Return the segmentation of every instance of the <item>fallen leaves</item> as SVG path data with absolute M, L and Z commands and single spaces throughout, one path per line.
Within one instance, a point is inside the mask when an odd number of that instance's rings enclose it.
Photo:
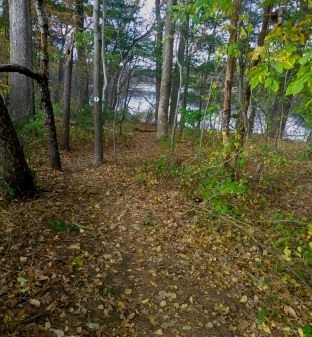
M 70 153 L 65 153 L 65 172 L 58 173 L 43 169 L 42 179 L 49 177 L 46 181 L 48 192 L 35 201 L 24 201 L 17 205 L 10 205 L 3 218 L 4 227 L 0 247 L 4 277 L 0 279 L 0 313 L 1 329 L 8 333 L 18 327 L 25 336 L 40 336 L 52 334 L 58 337 L 67 336 L 149 336 L 200 336 L 213 335 L 222 337 L 229 335 L 262 337 L 270 334 L 274 336 L 304 336 L 304 327 L 310 305 L 308 293 L 301 287 L 296 286 L 292 275 L 286 273 L 284 266 L 259 244 L 249 238 L 258 235 L 255 224 L 248 224 L 246 232 L 229 225 L 225 219 L 220 220 L 216 215 L 202 215 L 176 188 L 174 181 L 164 181 L 148 176 L 149 183 L 140 180 L 132 168 L 139 164 L 130 149 L 125 155 L 123 164 L 117 167 L 109 163 L 96 169 L 84 161 L 84 154 L 77 151 L 73 159 Z M 296 253 L 302 254 L 305 246 L 301 244 L 296 249 L 284 248 L 283 255 L 291 262 Z M 65 231 L 56 233 L 57 225 L 64 224 Z M 69 224 L 77 224 L 79 231 L 71 231 Z M 50 219 L 55 219 L 53 228 L 49 228 Z M 150 145 L 158 151 L 158 142 Z M 145 155 L 152 155 L 153 151 L 149 150 Z M 273 271 L 272 260 L 277 265 Z
M 41 303 L 39 300 L 35 299 L 29 299 L 29 303 L 37 307 L 40 307 Z
M 284 306 L 284 308 L 283 309 L 286 314 L 290 316 L 295 318 L 298 317 L 298 316 L 295 310 L 290 306 Z

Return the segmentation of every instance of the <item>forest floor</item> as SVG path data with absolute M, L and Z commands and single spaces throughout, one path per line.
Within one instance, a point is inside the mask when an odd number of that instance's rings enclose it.
M 18 201 L 2 199 L 0 209 L 0 336 L 117 336 L 216 337 L 239 336 L 312 336 L 312 276 L 311 265 L 300 264 L 312 234 L 305 229 L 311 220 L 312 182 L 312 162 L 308 159 L 303 162 L 282 163 L 279 167 L 287 167 L 288 171 L 275 172 L 267 165 L 268 183 L 257 184 L 266 177 L 265 168 L 256 168 L 255 157 L 248 173 L 253 184 L 251 194 L 241 201 L 245 210 L 239 218 L 223 212 L 212 212 L 209 203 L 193 200 L 181 188 L 178 180 L 171 176 L 161 177 L 155 168 L 162 163 L 159 158 L 167 153 L 167 149 L 157 141 L 155 132 L 141 132 L 135 129 L 118 144 L 118 165 L 115 164 L 111 154 L 107 155 L 105 164 L 95 169 L 92 164 L 92 142 L 73 141 L 71 151 L 62 153 L 63 170 L 59 172 L 49 169 L 44 162 L 36 170 L 43 191 L 35 199 Z M 180 166 L 195 154 L 191 143 L 181 142 L 177 144 L 176 161 Z M 291 226 L 298 228 L 298 243 L 294 243 L 287 229 Z M 272 243 L 279 239 L 286 244 L 281 251 Z

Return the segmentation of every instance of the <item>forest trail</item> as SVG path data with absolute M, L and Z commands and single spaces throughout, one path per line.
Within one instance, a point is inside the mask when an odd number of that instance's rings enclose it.
M 184 198 L 173 179 L 158 180 L 144 171 L 144 163 L 158 159 L 165 151 L 156 138 L 156 133 L 134 131 L 131 142 L 117 149 L 119 163 L 115 166 L 111 153 L 106 158 L 106 164 L 97 168 L 92 167 L 92 146 L 73 143 L 72 151 L 62 153 L 63 171 L 58 173 L 43 166 L 38 171 L 39 180 L 44 182 L 44 191 L 38 199 L 11 203 L 9 207 L 4 207 L 1 215 L 2 233 L 5 237 L 1 243 L 2 252 L 0 288 L 0 336 L 139 336 L 192 337 L 267 336 L 269 327 L 263 323 L 254 323 L 258 308 L 261 304 L 261 292 L 268 290 L 257 281 L 267 282 L 259 269 L 259 275 L 250 272 L 250 264 L 262 252 L 260 246 L 246 236 L 234 241 L 235 229 L 219 230 L 220 225 L 209 220 L 200 221 L 194 210 L 195 204 Z M 271 275 L 270 282 L 272 297 L 281 292 L 282 283 Z M 271 336 L 282 336 L 282 326 L 277 324 L 270 329 Z M 285 300 L 290 293 L 282 289 Z M 179 156 L 188 155 L 178 149 Z M 301 310 L 310 303 L 305 302 Z M 67 230 L 61 231 L 62 224 Z

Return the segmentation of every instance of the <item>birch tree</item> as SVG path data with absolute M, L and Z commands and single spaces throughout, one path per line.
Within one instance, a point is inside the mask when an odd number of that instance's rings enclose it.
M 101 77 L 101 36 L 99 19 L 100 13 L 100 0 L 95 0 L 93 10 L 93 22 L 94 44 L 94 54 L 93 77 L 93 85 L 94 107 L 94 166 L 100 166 L 103 162 L 103 149 L 102 110 L 102 100 Z
M 75 34 L 72 32 L 70 40 L 67 47 L 65 58 L 64 84 L 63 93 L 63 131 L 62 150 L 69 150 L 69 145 L 70 123 L 70 111 L 71 89 L 72 70 L 73 66 L 73 51 Z
M 156 34 L 155 49 L 156 65 L 155 63 L 156 69 L 155 68 L 156 74 L 156 81 L 155 85 L 156 95 L 156 102 L 155 121 L 157 124 L 158 115 L 159 101 L 160 93 L 161 79 L 162 57 L 162 49 L 163 27 L 163 21 L 161 18 L 160 4 L 160 0 L 155 0 L 155 4 L 156 26 Z

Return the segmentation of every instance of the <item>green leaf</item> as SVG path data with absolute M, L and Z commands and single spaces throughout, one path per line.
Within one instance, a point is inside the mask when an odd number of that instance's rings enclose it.
M 277 62 L 272 62 L 271 65 L 278 73 L 282 73 L 284 68 L 283 67 L 281 63 Z
M 256 76 L 252 78 L 251 77 L 250 83 L 251 89 L 252 89 L 256 88 L 259 84 L 259 80 L 257 76 Z
M 296 95 L 302 91 L 305 85 L 297 80 L 295 80 L 289 85 L 286 91 L 286 95 Z
M 22 284 L 26 283 L 27 282 L 27 278 L 26 280 L 25 278 L 20 276 L 20 277 L 17 278 L 17 281 Z
M 293 68 L 293 64 L 288 61 L 284 61 L 280 62 L 280 63 L 284 69 L 291 69 Z
M 100 325 L 97 323 L 88 323 L 86 324 L 88 328 L 97 330 L 98 328 L 99 330 Z
M 247 34 L 244 28 L 244 27 L 241 26 L 240 29 L 240 34 L 243 39 L 246 39 L 247 38 Z
M 310 54 L 307 54 L 303 56 L 298 60 L 300 61 L 298 61 L 300 65 L 302 65 L 306 63 L 306 62 L 310 60 L 311 56 Z
M 81 268 L 83 265 L 83 261 L 78 257 L 76 257 L 73 259 L 73 263 L 75 263 L 79 265 Z
M 272 79 L 272 84 L 271 89 L 275 92 L 277 92 L 279 88 L 279 84 L 278 81 L 276 81 L 273 77 Z
M 305 325 L 303 330 L 304 330 L 305 333 L 307 337 L 312 337 L 312 326 L 308 325 Z
M 192 327 L 188 325 L 185 325 L 185 327 L 184 325 L 182 329 L 188 331 L 192 329 Z
M 262 308 L 259 312 L 257 316 L 257 320 L 261 323 L 265 322 L 267 317 L 268 317 L 270 313 L 266 308 Z
M 272 78 L 268 77 L 265 82 L 265 88 L 271 88 L 272 84 Z
M 3 319 L 3 322 L 4 324 L 8 323 L 11 319 L 11 318 L 7 313 Z

